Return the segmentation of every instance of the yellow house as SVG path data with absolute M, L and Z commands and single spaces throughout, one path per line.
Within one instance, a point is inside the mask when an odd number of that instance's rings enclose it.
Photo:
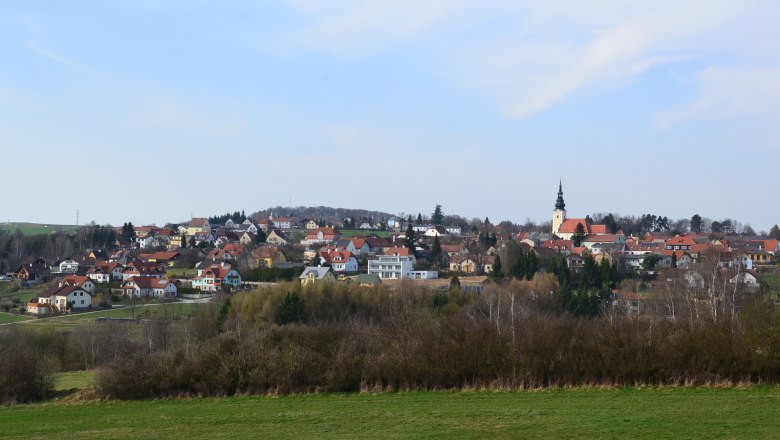
M 187 225 L 187 230 L 186 234 L 189 236 L 195 235 L 201 232 L 211 232 L 211 228 L 207 218 L 193 218 L 192 219 L 188 226 Z
M 306 267 L 306 268 L 299 278 L 302 285 L 306 285 L 315 283 L 319 281 L 324 281 L 329 282 L 336 281 L 335 275 L 330 267 Z
M 284 253 L 276 246 L 266 246 L 255 249 L 252 253 L 257 260 L 258 265 L 261 265 L 267 267 L 273 267 L 280 263 L 283 263 L 287 261 Z
M 174 249 L 184 247 L 185 244 L 182 243 L 182 236 L 177 234 L 178 235 L 173 235 L 169 237 L 169 239 L 167 247 L 169 249 Z

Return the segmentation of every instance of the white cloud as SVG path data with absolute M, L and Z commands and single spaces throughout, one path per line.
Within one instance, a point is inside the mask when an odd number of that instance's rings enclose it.
M 92 70 L 81 64 L 69 58 L 42 48 L 34 43 L 29 43 L 24 46 L 29 50 L 48 59 L 70 67 L 85 74 L 92 76 L 96 76 Z
M 696 78 L 699 89 L 697 98 L 685 107 L 667 112 L 658 116 L 657 121 L 662 128 L 690 119 L 703 119 L 724 118 L 742 115 L 753 117 L 766 117 L 772 122 L 780 122 L 780 65 L 766 67 L 709 67 L 700 72 Z
M 618 87 L 639 77 L 658 65 L 683 62 L 698 62 L 705 73 L 715 58 L 743 57 L 758 39 L 777 38 L 774 22 L 761 17 L 776 16 L 779 5 L 769 0 L 660 0 L 652 2 L 578 1 L 517 1 L 487 0 L 479 3 L 445 0 L 423 2 L 382 0 L 377 2 L 344 1 L 326 4 L 310 0 L 290 0 L 289 4 L 312 23 L 284 42 L 287 50 L 316 50 L 328 53 L 359 55 L 401 44 L 428 55 L 424 68 L 462 88 L 488 96 L 511 117 L 521 118 L 546 110 L 583 89 Z M 776 57 L 780 54 L 750 51 L 751 58 L 738 60 L 741 67 L 751 67 L 763 57 Z M 759 43 L 762 48 L 777 51 L 777 44 Z
M 313 49 L 342 54 L 355 55 L 382 48 L 389 44 L 405 41 L 441 23 L 460 4 L 462 0 L 429 0 L 422 2 L 410 0 L 341 1 L 333 2 L 325 2 L 305 0 L 289 0 L 288 4 L 315 23 L 309 28 L 296 31 L 293 35 L 286 35 L 281 44 L 289 49 Z M 278 45 L 280 41 L 275 41 L 274 46 Z

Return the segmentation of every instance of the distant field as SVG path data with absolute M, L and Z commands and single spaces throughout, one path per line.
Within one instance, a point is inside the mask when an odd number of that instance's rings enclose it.
M 32 235 L 51 234 L 58 231 L 69 232 L 75 232 L 78 227 L 74 225 L 35 224 L 34 223 L 0 223 L 0 230 L 13 234 L 16 230 L 20 230 L 25 235 Z
M 776 273 L 765 273 L 760 275 L 760 280 L 766 283 L 769 288 L 776 291 L 780 291 L 780 274 Z
M 25 288 L 14 291 L 12 291 L 12 284 L 4 282 L 5 283 L 0 284 L 0 299 L 5 300 L 11 300 L 17 299 L 21 302 L 27 302 L 31 299 L 36 297 L 44 290 L 44 286 L 38 286 L 30 288 Z
M 26 324 L 29 326 L 40 326 L 71 327 L 88 324 L 94 324 L 96 319 L 101 317 L 110 318 L 129 318 L 133 317 L 133 310 L 129 306 L 124 308 L 101 310 L 53 317 L 35 320 L 37 321 Z M 147 305 L 139 304 L 135 309 L 135 318 L 141 318 L 164 317 L 176 318 L 180 317 L 191 316 L 199 305 L 191 303 L 168 303 L 166 304 L 153 304 Z
M 198 275 L 196 268 L 166 268 L 166 274 L 172 274 L 171 278 L 183 278 L 185 279 L 194 278 Z
M 4 439 L 114 438 L 153 439 L 168 438 L 209 439 L 264 438 L 285 439 L 406 438 L 557 438 L 673 439 L 686 438 L 776 438 L 780 428 L 780 387 L 763 387 L 742 389 L 708 389 L 698 388 L 591 390 L 556 390 L 533 392 L 431 392 L 329 395 L 307 395 L 283 397 L 235 397 L 211 399 L 161 400 L 118 402 L 50 403 L 12 406 L 0 409 L 0 423 Z
M 90 387 L 94 381 L 95 377 L 95 371 L 73 371 L 71 372 L 56 373 L 54 380 L 54 387 L 56 391 L 66 391 L 74 389 L 78 389 L 82 390 Z
M 393 234 L 389 231 L 383 231 L 361 230 L 341 230 L 340 232 L 341 236 L 346 238 L 357 237 L 364 237 L 373 234 L 381 238 L 389 238 Z
M 0 312 L 0 324 L 12 323 L 17 322 L 26 321 L 34 318 L 29 317 L 17 315 L 15 314 Z

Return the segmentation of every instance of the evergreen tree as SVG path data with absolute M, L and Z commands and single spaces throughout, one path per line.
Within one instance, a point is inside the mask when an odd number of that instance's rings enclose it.
M 423 223 L 423 219 L 420 212 L 419 212 L 416 220 L 416 224 L 418 225 L 422 225 Z
M 132 222 L 128 222 L 123 224 L 122 231 L 122 237 L 127 240 L 131 240 L 136 236 Z
M 189 246 L 191 248 L 195 248 L 197 247 L 197 243 L 195 237 L 193 236 L 190 237 Z
M 515 261 L 510 268 L 510 275 L 514 278 L 521 279 L 526 276 L 526 259 L 525 254 L 521 254 Z
M 581 246 L 586 236 L 584 227 L 582 223 L 578 223 L 576 227 L 575 228 L 575 232 L 572 238 L 573 243 L 575 247 L 577 247 Z
M 690 221 L 690 231 L 699 234 L 703 231 L 702 230 L 703 222 L 702 217 L 698 214 L 694 214 L 696 215 L 693 215 Z
M 258 228 L 257 233 L 255 237 L 255 242 L 258 244 L 264 243 L 266 242 L 267 236 L 263 230 Z
M 671 267 L 673 268 L 677 268 L 677 259 L 676 252 L 674 252 L 672 253 L 671 262 Z
M 491 226 L 491 223 L 488 217 L 486 217 L 483 223 L 484 223 L 485 226 Z
M 187 246 L 187 239 L 186 234 L 182 233 L 181 238 L 181 246 L 182 248 L 186 248 Z
M 619 227 L 612 213 L 611 213 L 606 216 L 605 216 L 603 220 L 603 224 L 606 226 L 610 233 L 614 234 L 618 231 Z
M 579 287 L 581 291 L 587 291 L 601 287 L 601 274 L 599 268 L 596 263 L 594 258 L 590 255 L 586 255 L 583 259 L 583 265 Z
M 437 204 L 431 217 L 431 223 L 435 225 L 442 225 L 444 221 L 443 211 L 442 210 L 442 206 Z
M 458 291 L 461 287 L 460 284 L 459 279 L 457 276 L 453 276 L 453 277 L 450 282 L 449 288 L 451 289 L 449 290 L 454 290 L 458 289 Z
M 439 267 L 441 261 L 442 251 L 439 237 L 435 235 L 432 245 L 431 249 L 430 254 L 431 263 Z
M 492 269 L 489 275 L 491 279 L 495 280 L 499 280 L 502 276 L 501 272 L 502 270 L 502 265 L 501 261 L 500 256 L 496 255 L 492 268 Z
M 780 240 L 780 227 L 776 224 L 770 229 L 769 236 L 771 239 Z
M 525 276 L 527 280 L 532 280 L 535 274 L 539 268 L 539 262 L 534 252 L 528 252 L 526 259 Z
M 415 234 L 412 223 L 409 223 L 406 231 L 405 238 L 404 243 L 405 241 L 405 247 L 407 247 L 413 255 L 416 255 L 415 240 Z
M 619 281 L 618 277 L 617 266 L 610 263 L 608 259 L 604 258 L 601 262 L 600 269 L 600 277 L 602 286 L 606 287 L 610 289 L 616 287 L 618 281 Z
M 287 294 L 278 311 L 276 320 L 279 325 L 295 323 L 306 323 L 306 310 L 304 301 L 295 293 L 292 292 Z

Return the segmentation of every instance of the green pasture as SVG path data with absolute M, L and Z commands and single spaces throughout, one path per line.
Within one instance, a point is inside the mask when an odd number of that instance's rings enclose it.
M 66 330 L 84 326 L 95 325 L 98 318 L 132 318 L 133 314 L 137 318 L 169 318 L 173 319 L 191 316 L 195 311 L 199 304 L 189 303 L 164 303 L 162 304 L 140 304 L 135 307 L 135 311 L 129 306 L 123 308 L 105 309 L 67 315 L 61 315 L 44 318 L 40 318 L 24 323 L 27 327 L 40 328 L 50 328 L 56 330 Z
M 8 313 L 0 312 L 0 324 L 4 324 L 11 323 L 26 321 L 34 318 L 25 316 Z
M 95 371 L 73 371 L 69 372 L 57 373 L 54 378 L 54 387 L 56 391 L 82 390 L 90 388 L 94 384 L 95 375 Z
M 9 233 L 12 234 L 17 230 L 21 231 L 25 236 L 50 234 L 61 231 L 71 233 L 76 231 L 78 227 L 74 225 L 34 224 L 36 223 L 15 223 L 0 223 L 0 229 Z
M 381 238 L 389 238 L 393 233 L 389 231 L 367 230 L 341 230 L 340 232 L 341 236 L 345 238 L 360 237 L 364 237 L 373 234 Z
M 4 439 L 64 439 L 68 438 L 157 439 L 163 438 L 212 439 L 272 438 L 277 439 L 345 439 L 349 438 L 396 439 L 525 438 L 662 439 L 698 438 L 776 438 L 780 429 L 780 387 L 752 387 L 748 388 L 651 388 L 554 390 L 515 392 L 414 392 L 366 394 L 323 394 L 277 397 L 229 397 L 225 398 L 61 403 L 57 401 L 8 407 L 0 409 L 0 424 Z

